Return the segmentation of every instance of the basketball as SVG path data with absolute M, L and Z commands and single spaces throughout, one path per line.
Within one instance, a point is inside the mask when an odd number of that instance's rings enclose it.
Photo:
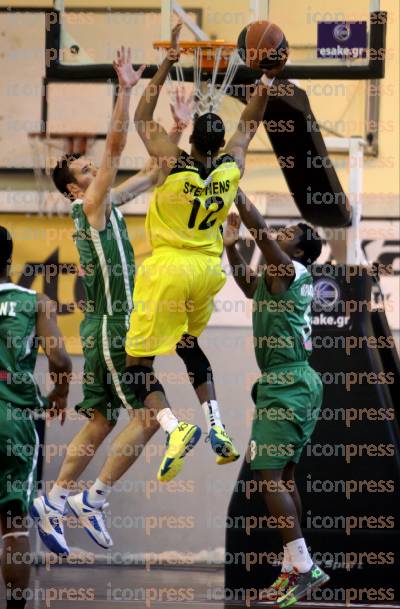
M 240 32 L 237 43 L 239 54 L 248 67 L 265 71 L 283 67 L 287 61 L 288 55 L 288 43 L 284 34 L 279 26 L 266 20 L 251 22 Z

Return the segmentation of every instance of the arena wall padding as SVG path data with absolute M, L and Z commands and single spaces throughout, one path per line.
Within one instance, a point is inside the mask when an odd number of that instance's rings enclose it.
M 349 202 L 340 182 L 333 164 L 330 160 L 319 126 L 310 106 L 306 92 L 289 81 L 276 80 L 278 95 L 269 98 L 264 125 L 281 168 L 290 192 L 303 218 L 316 226 L 335 227 L 348 226 L 351 222 L 351 210 Z
M 372 281 L 367 268 L 358 267 L 358 276 L 346 273 L 350 267 L 325 265 L 323 269 L 316 267 L 314 274 L 313 336 L 315 345 L 326 345 L 315 349 L 310 363 L 325 379 L 323 408 L 311 441 L 305 449 L 298 468 L 297 480 L 303 503 L 303 533 L 314 557 L 327 571 L 331 578 L 325 589 L 316 595 L 315 600 L 326 602 L 367 602 L 400 600 L 398 565 L 400 546 L 399 505 L 397 498 L 400 482 L 400 437 L 398 419 L 390 390 L 400 373 L 395 345 L 379 346 L 376 339 L 390 335 L 384 313 L 380 313 L 381 327 L 372 322 L 374 313 L 370 310 Z M 257 526 L 246 532 L 246 522 L 259 524 L 258 518 L 267 514 L 262 498 L 255 492 L 247 498 L 241 481 L 251 482 L 254 478 L 248 464 L 244 462 L 228 510 L 226 542 L 226 588 L 261 589 L 270 584 L 279 570 L 273 555 L 281 551 L 282 543 L 277 529 Z M 233 555 L 249 557 L 247 567 L 242 558 L 232 560 Z M 383 363 L 390 361 L 388 370 Z

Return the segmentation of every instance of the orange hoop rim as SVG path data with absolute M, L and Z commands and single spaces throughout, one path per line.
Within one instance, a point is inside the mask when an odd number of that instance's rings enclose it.
M 237 47 L 236 43 L 230 42 L 220 39 L 216 40 L 196 41 L 179 41 L 179 47 L 182 52 L 190 53 L 199 48 L 203 48 L 211 51 L 215 51 L 222 48 L 228 52 L 232 52 Z M 158 49 L 162 48 L 166 49 L 170 48 L 171 44 L 170 40 L 159 40 L 153 42 L 153 48 Z
M 219 71 L 223 72 L 226 71 L 230 58 L 237 47 L 236 43 L 228 42 L 220 39 L 218 40 L 194 41 L 182 41 L 179 43 L 179 47 L 182 54 L 188 56 L 195 56 L 197 50 L 201 50 L 202 52 L 199 58 L 200 67 L 204 71 L 209 72 L 213 71 L 218 52 L 221 52 L 219 64 L 218 65 Z M 153 48 L 166 50 L 170 48 L 171 44 L 169 40 L 162 40 L 153 42 Z

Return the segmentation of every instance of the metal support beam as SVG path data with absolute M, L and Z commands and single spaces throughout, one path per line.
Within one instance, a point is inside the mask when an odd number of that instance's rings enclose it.
M 196 39 L 202 41 L 209 40 L 209 37 L 195 22 L 179 4 L 178 2 L 173 0 L 172 4 L 173 12 L 177 15 L 196 37 Z
M 264 20 L 268 20 L 269 14 L 269 0 L 250 0 L 249 6 L 250 12 L 250 21 Z
M 365 136 L 368 148 L 368 152 L 377 157 L 379 153 L 378 141 L 379 143 L 379 128 L 380 106 L 380 80 L 374 79 L 367 82 L 365 113 L 366 128 L 365 129 Z
M 172 21 L 173 4 L 173 0 L 161 0 L 161 38 L 164 40 L 169 40 L 171 35 Z
M 362 264 L 364 256 L 361 249 L 360 226 L 362 210 L 363 177 L 364 165 L 364 150 L 365 142 L 360 138 L 350 138 L 349 155 L 349 199 L 352 210 L 352 224 L 347 230 L 346 264 Z

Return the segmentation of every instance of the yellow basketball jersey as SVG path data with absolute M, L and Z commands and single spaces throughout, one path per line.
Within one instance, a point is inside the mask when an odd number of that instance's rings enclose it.
M 221 227 L 236 196 L 240 177 L 239 167 L 231 155 L 223 154 L 213 160 L 212 168 L 207 168 L 183 151 L 164 183 L 155 189 L 146 220 L 146 227 L 149 239 L 153 249 L 164 246 L 192 249 L 211 255 L 221 256 L 223 248 Z

